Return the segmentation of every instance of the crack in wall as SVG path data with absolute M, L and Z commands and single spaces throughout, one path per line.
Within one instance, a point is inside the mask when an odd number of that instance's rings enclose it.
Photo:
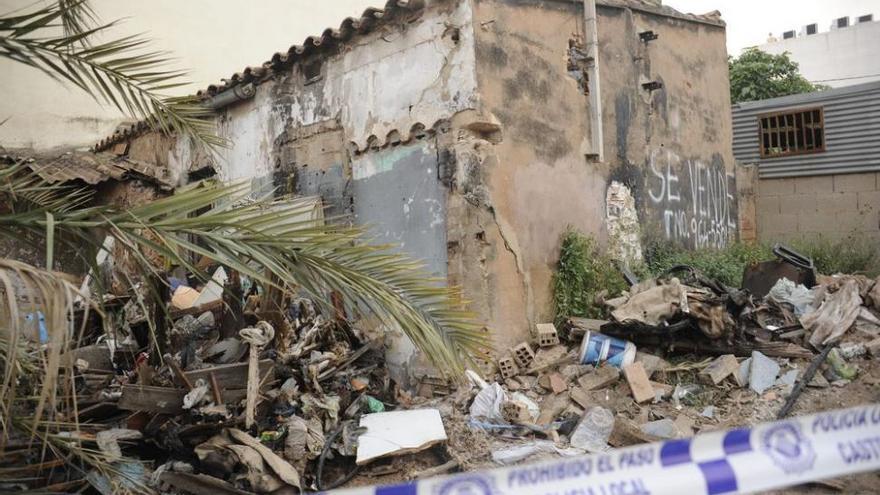
M 521 279 L 523 287 L 523 297 L 526 309 L 526 317 L 528 321 L 529 329 L 529 333 L 535 324 L 534 307 L 532 288 L 530 277 L 522 262 L 521 257 L 518 253 L 519 247 L 515 241 L 512 243 L 505 231 L 510 228 L 502 226 L 505 222 L 499 219 L 496 210 L 492 205 L 487 207 L 497 228 L 506 250 L 513 256 L 517 272 Z

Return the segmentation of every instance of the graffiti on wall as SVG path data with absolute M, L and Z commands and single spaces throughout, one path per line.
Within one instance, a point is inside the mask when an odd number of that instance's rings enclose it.
M 683 159 L 670 150 L 654 149 L 649 157 L 651 173 L 648 180 L 648 197 L 654 209 L 659 212 L 662 223 L 662 230 L 666 239 L 698 248 L 711 247 L 722 248 L 735 237 L 737 225 L 736 221 L 735 176 L 727 171 L 723 163 L 719 160 L 708 163 L 699 159 Z

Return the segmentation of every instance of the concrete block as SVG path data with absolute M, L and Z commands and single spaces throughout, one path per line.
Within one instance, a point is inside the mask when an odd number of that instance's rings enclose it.
M 558 394 L 564 391 L 568 388 L 566 381 L 562 375 L 558 373 L 551 373 L 549 376 L 549 381 L 550 389 L 553 393 Z
M 733 354 L 727 354 L 717 358 L 699 373 L 699 377 L 706 383 L 711 383 L 716 385 L 722 382 L 726 378 L 739 370 L 739 364 Z
M 758 197 L 795 194 L 795 179 L 789 178 L 785 178 L 783 179 L 760 179 L 758 182 Z
M 880 211 L 868 211 L 864 212 L 852 211 L 854 212 L 841 213 L 835 214 L 835 230 L 842 231 L 847 233 L 873 231 L 880 229 Z
M 871 191 L 876 190 L 876 173 L 862 173 L 833 175 L 834 192 L 852 192 Z
M 550 323 L 536 324 L 537 336 L 537 342 L 539 346 L 544 347 L 553 346 L 559 344 L 559 336 L 554 324 Z
M 815 209 L 822 213 L 836 213 L 853 212 L 857 209 L 858 201 L 857 203 L 858 194 L 853 192 L 843 193 L 838 193 L 818 194 L 815 199 Z
M 521 368 L 528 368 L 535 359 L 535 354 L 527 342 L 523 342 L 513 348 L 513 357 L 517 365 Z
M 798 215 L 797 230 L 800 232 L 829 232 L 838 230 L 837 223 L 838 219 L 836 214 L 814 213 L 803 213 Z
M 651 378 L 656 371 L 661 371 L 668 367 L 669 367 L 669 362 L 658 356 L 638 351 L 636 352 L 635 362 L 641 362 L 649 378 Z
M 775 384 L 777 376 L 780 370 L 780 366 L 773 360 L 764 355 L 758 351 L 753 351 L 751 357 L 751 361 L 749 373 L 749 387 L 758 394 L 762 394 L 766 390 Z
M 578 380 L 580 387 L 585 391 L 590 391 L 606 387 L 618 380 L 619 376 L 619 372 L 618 369 L 611 366 L 601 366 L 592 372 L 582 375 Z
M 514 376 L 518 373 L 518 369 L 516 364 L 513 358 L 509 356 L 505 356 L 498 359 L 498 368 L 503 378 L 509 378 Z
M 799 177 L 795 180 L 795 191 L 797 194 L 812 193 L 828 193 L 834 191 L 834 185 L 833 176 L 829 175 L 823 176 Z
M 873 191 L 871 192 L 861 192 L 857 193 L 857 208 L 861 211 L 880 211 L 880 191 Z
M 772 215 L 762 216 L 759 211 L 758 226 L 759 235 L 765 233 L 792 233 L 797 232 L 798 226 L 798 216 L 793 214 L 779 215 Z
M 646 434 L 665 439 L 677 438 L 681 435 L 675 422 L 672 419 L 666 418 L 665 419 L 648 422 L 640 426 L 641 431 Z
M 808 212 L 816 212 L 820 211 L 817 206 L 817 199 L 818 195 L 814 193 L 810 193 L 806 194 L 800 194 L 788 196 L 781 196 L 776 198 L 780 204 L 780 212 L 783 214 L 796 214 Z
M 655 393 L 646 373 L 642 362 L 635 362 L 623 368 L 624 374 L 629 385 L 634 399 L 638 403 L 643 403 L 654 399 Z
M 755 206 L 757 215 L 764 214 L 777 214 L 781 212 L 780 210 L 781 198 L 786 198 L 789 196 L 760 196 L 756 198 Z

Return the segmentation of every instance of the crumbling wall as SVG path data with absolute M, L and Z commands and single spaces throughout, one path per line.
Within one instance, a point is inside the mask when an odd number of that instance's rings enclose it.
M 460 247 L 461 251 L 485 255 L 483 281 L 476 281 L 473 274 L 463 275 L 469 297 L 484 298 L 499 348 L 508 348 L 527 337 L 534 324 L 546 321 L 552 317 L 551 280 L 558 254 L 560 236 L 569 225 L 605 239 L 604 214 L 607 165 L 586 161 L 588 117 L 583 85 L 569 73 L 568 52 L 570 37 L 582 24 L 582 17 L 572 6 L 557 2 L 513 2 L 482 0 L 475 3 L 475 24 L 477 28 L 477 58 L 479 87 L 483 103 L 482 111 L 497 118 L 500 130 L 490 137 L 496 144 L 479 146 L 488 164 L 482 179 L 487 191 L 484 203 L 489 214 L 472 215 L 464 223 L 467 229 L 477 230 L 480 236 L 467 239 L 474 247 Z M 466 261 L 461 264 L 466 269 L 473 264 Z
M 687 21 L 628 9 L 599 6 L 600 68 L 602 80 L 606 155 L 611 166 L 611 179 L 622 182 L 632 189 L 640 214 L 642 228 L 647 237 L 672 241 L 691 248 L 721 247 L 736 238 L 737 224 L 736 194 L 724 28 L 708 23 Z
M 469 293 L 483 299 L 500 346 L 506 347 L 528 336 L 534 323 L 551 319 L 551 280 L 558 254 L 560 236 L 569 225 L 593 235 L 623 257 L 639 259 L 642 238 L 658 236 L 690 247 L 721 246 L 736 236 L 736 198 L 731 141 L 724 27 L 600 4 L 598 17 L 605 159 L 600 163 L 589 156 L 590 127 L 583 40 L 583 3 L 497 0 L 475 0 L 476 47 L 481 113 L 498 119 L 497 143 L 480 146 L 483 162 L 494 164 L 484 170 L 485 206 L 492 221 L 487 224 L 482 215 L 466 215 L 460 228 L 479 232 L 479 236 L 455 247 L 463 256 L 479 256 L 483 281 L 470 272 L 459 275 Z M 659 37 L 645 43 L 638 34 L 650 30 Z M 476 266 L 465 259 L 461 267 Z
M 254 98 L 225 107 L 217 120 L 218 133 L 232 145 L 219 150 L 210 162 L 223 181 L 251 180 L 253 191 L 321 195 L 329 217 L 349 215 L 345 221 L 368 226 L 376 242 L 400 243 L 402 251 L 425 262 L 432 275 L 447 276 L 446 202 L 450 193 L 450 179 L 441 179 L 443 156 L 448 163 L 447 141 L 439 147 L 435 137 L 446 132 L 455 116 L 478 105 L 471 3 L 467 0 L 431 0 L 423 7 L 357 37 L 333 54 L 312 56 L 293 65 L 288 72 L 256 85 Z M 169 154 L 169 166 L 183 182 L 188 172 L 205 164 L 191 165 L 197 155 L 189 143 L 181 139 Z M 393 366 L 414 363 L 413 347 L 402 337 L 392 339 L 388 362 Z

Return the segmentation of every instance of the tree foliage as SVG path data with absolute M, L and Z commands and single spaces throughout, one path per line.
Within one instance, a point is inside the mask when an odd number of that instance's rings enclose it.
M 822 90 L 828 87 L 811 83 L 800 74 L 798 62 L 792 61 L 787 52 L 776 56 L 754 48 L 746 50 L 739 58 L 729 58 L 729 72 L 731 97 L 732 103 L 758 100 Z

